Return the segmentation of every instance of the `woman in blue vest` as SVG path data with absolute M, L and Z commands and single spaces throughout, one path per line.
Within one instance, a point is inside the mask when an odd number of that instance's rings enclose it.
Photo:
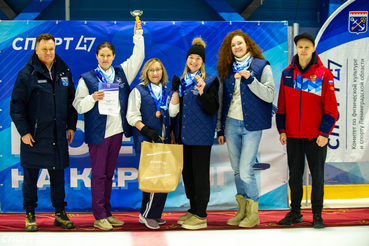
M 174 112 L 179 112 L 176 119 L 176 125 L 175 129 L 176 141 L 184 146 L 184 157 L 183 178 L 186 195 L 190 203 L 190 208 L 186 214 L 180 217 L 177 223 L 182 225 L 184 229 L 199 229 L 207 227 L 207 215 L 206 211 L 210 195 L 210 179 L 209 175 L 210 167 L 210 158 L 211 148 L 213 144 L 216 124 L 216 114 L 219 108 L 218 96 L 219 82 L 216 76 L 205 73 L 205 42 L 200 38 L 195 38 L 192 43 L 192 47 L 188 51 L 186 65 L 181 80 L 176 76 L 173 77 L 172 84 L 173 95 L 170 107 L 173 107 Z
M 217 69 L 221 84 L 219 93 L 220 103 L 221 104 L 218 117 L 218 141 L 222 146 L 226 141 L 232 168 L 234 170 L 236 189 L 237 191 L 236 200 L 239 206 L 239 210 L 235 217 L 227 221 L 227 225 L 236 225 L 243 227 L 250 228 L 260 224 L 258 213 L 259 194 L 253 168 L 256 162 L 256 158 L 262 135 L 262 130 L 271 128 L 272 108 L 272 103 L 275 97 L 276 93 L 271 67 L 261 54 L 261 50 L 249 36 L 240 30 L 237 30 L 230 33 L 226 36 L 221 45 L 218 55 L 218 60 Z
M 142 82 L 134 88 L 130 94 L 128 104 L 127 118 L 128 122 L 133 128 L 133 136 L 136 153 L 141 153 L 141 142 L 146 141 L 161 142 L 159 134 L 165 143 L 170 143 L 170 119 L 168 107 L 171 93 L 166 87 L 168 80 L 167 72 L 161 61 L 157 58 L 153 58 L 146 62 L 141 72 L 140 80 Z M 143 192 L 143 198 L 139 217 L 139 221 L 151 229 L 159 229 L 161 224 L 167 222 L 161 218 L 168 193 L 151 193 Z
M 98 45 L 96 52 L 96 57 L 98 61 L 98 67 L 81 75 L 73 104 L 79 114 L 85 114 L 85 141 L 88 145 L 90 154 L 91 166 L 91 182 L 92 208 L 95 219 L 94 226 L 102 230 L 112 230 L 114 226 L 121 226 L 124 222 L 117 219 L 110 212 L 111 207 L 110 200 L 112 185 L 112 181 L 114 174 L 118 157 L 122 142 L 123 132 L 127 138 L 132 136 L 132 130 L 126 119 L 126 115 L 130 86 L 137 74 L 144 60 L 144 41 L 141 29 L 141 23 L 135 25 L 133 41 L 135 45 L 132 56 L 127 60 L 118 66 L 111 66 L 115 56 L 115 48 L 111 43 L 105 42 Z M 115 96 L 114 105 L 109 107 L 113 110 L 108 112 L 102 111 L 99 105 L 106 94 L 99 87 L 115 88 L 115 92 L 110 92 L 112 97 Z

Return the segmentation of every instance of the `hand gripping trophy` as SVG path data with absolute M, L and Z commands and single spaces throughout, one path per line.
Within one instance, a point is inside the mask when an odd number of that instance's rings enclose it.
M 138 24 L 140 20 L 139 17 L 140 16 L 144 13 L 143 12 L 142 10 L 135 10 L 130 12 L 133 17 L 134 15 L 136 22 L 136 24 Z M 137 30 L 136 29 L 136 33 L 141 34 L 143 33 L 143 30 L 141 29 Z

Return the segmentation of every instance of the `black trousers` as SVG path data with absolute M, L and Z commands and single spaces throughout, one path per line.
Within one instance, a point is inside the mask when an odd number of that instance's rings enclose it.
M 318 146 L 316 142 L 317 138 L 309 140 L 306 138 L 287 138 L 287 149 L 289 172 L 289 184 L 291 192 L 291 210 L 299 213 L 301 209 L 301 202 L 303 195 L 303 176 L 305 165 L 305 154 L 307 159 L 312 178 L 312 187 L 311 196 L 312 210 L 313 214 L 321 214 L 323 206 L 324 186 L 324 168 L 327 152 L 327 145 L 323 147 Z
M 23 167 L 24 178 L 23 183 L 23 209 L 25 209 L 27 213 L 34 213 L 35 209 L 37 206 L 38 197 L 37 199 L 37 181 L 40 169 L 36 168 L 27 168 Z M 64 210 L 64 207 L 68 204 L 64 201 L 65 199 L 64 176 L 64 169 L 58 170 L 48 169 L 50 180 L 50 189 L 52 206 L 54 207 L 56 212 L 60 212 Z
M 210 196 L 210 160 L 211 146 L 199 146 L 185 145 L 184 143 L 184 155 L 183 178 L 186 195 L 190 202 L 190 207 L 189 212 L 196 215 L 200 217 L 206 217 L 207 215 L 206 211 Z
M 167 196 L 167 193 L 151 193 L 143 192 L 143 198 L 141 207 L 140 212 L 143 216 L 143 217 L 151 219 L 156 219 L 161 218 L 162 214 L 165 204 Z

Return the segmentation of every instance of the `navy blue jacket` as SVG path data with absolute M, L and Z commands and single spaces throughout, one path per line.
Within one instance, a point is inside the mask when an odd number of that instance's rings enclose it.
M 142 123 L 146 125 L 149 129 L 155 130 L 162 138 L 162 134 L 163 120 L 165 127 L 165 139 L 163 139 L 165 143 L 170 143 L 170 118 L 168 109 L 166 110 L 160 109 L 162 117 L 158 118 L 156 116 L 156 110 L 157 112 L 156 106 L 148 88 L 146 85 L 139 84 L 136 87 L 139 91 L 141 95 L 141 106 L 140 110 L 142 119 Z M 135 126 L 133 129 L 133 136 L 135 147 L 135 152 L 140 154 L 141 150 L 141 142 L 144 141 L 151 142 L 152 140 L 147 137 L 140 132 Z M 170 102 L 170 98 L 171 92 L 170 90 L 166 88 L 168 96 L 168 102 Z M 161 138 L 157 142 L 162 143 Z
M 217 112 L 219 108 L 218 93 L 219 85 L 219 81 L 217 77 L 213 75 L 206 74 L 204 81 L 206 84 L 203 95 L 198 95 L 198 91 L 194 84 L 189 87 L 184 93 L 180 100 L 181 109 L 176 118 L 176 126 L 175 131 L 176 137 L 176 141 L 187 145 L 204 146 L 209 146 L 213 145 L 217 118 Z
M 248 131 L 255 131 L 267 129 L 271 128 L 272 112 L 272 103 L 265 102 L 254 94 L 249 88 L 248 84 L 252 83 L 255 77 L 259 81 L 260 81 L 264 67 L 270 63 L 265 60 L 254 58 L 252 63 L 249 69 L 252 75 L 246 80 L 245 78 L 241 77 L 240 87 L 243 116 L 243 119 L 245 127 Z M 225 124 L 229 109 L 232 99 L 233 95 L 235 80 L 234 76 L 234 72 L 231 70 L 230 74 L 226 77 L 223 83 L 223 96 L 221 124 L 221 130 L 218 134 L 218 136 L 222 136 L 224 132 Z
M 98 103 L 95 103 L 94 107 L 89 111 L 85 113 L 85 142 L 88 144 L 100 144 L 104 140 L 107 116 L 99 113 L 98 107 Z M 121 111 L 120 110 L 121 115 L 124 134 L 127 138 L 132 137 L 132 127 L 128 123 L 126 119 L 126 115 L 128 102 L 128 97 L 130 92 L 130 88 L 123 70 L 121 66 L 114 67 L 115 71 L 115 76 L 114 83 L 119 83 L 119 96 Z M 85 82 L 90 94 L 92 94 L 96 91 L 98 91 L 98 84 L 99 82 L 95 74 L 95 70 L 92 70 L 81 75 Z
M 53 81 L 50 77 L 48 69 L 38 58 L 35 51 L 31 56 L 25 67 L 21 69 L 15 82 L 10 103 L 10 115 L 20 135 L 23 136 L 30 133 L 35 141 L 32 147 L 21 142 L 21 166 L 28 168 L 64 169 L 69 166 L 69 162 L 68 145 L 66 135 L 66 129 L 76 130 L 77 117 L 77 113 L 72 104 L 74 99 L 75 89 L 69 67 L 59 56 L 55 56 L 56 61 L 52 67 Z

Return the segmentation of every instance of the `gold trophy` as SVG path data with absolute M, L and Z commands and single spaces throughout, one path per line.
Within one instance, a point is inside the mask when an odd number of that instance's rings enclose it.
M 136 23 L 136 24 L 140 21 L 139 16 L 140 16 L 144 13 L 143 12 L 142 10 L 133 10 L 135 11 L 130 11 L 130 14 L 135 17 Z M 136 31 L 137 34 L 142 34 L 143 32 L 143 30 L 141 29 L 137 30 Z

